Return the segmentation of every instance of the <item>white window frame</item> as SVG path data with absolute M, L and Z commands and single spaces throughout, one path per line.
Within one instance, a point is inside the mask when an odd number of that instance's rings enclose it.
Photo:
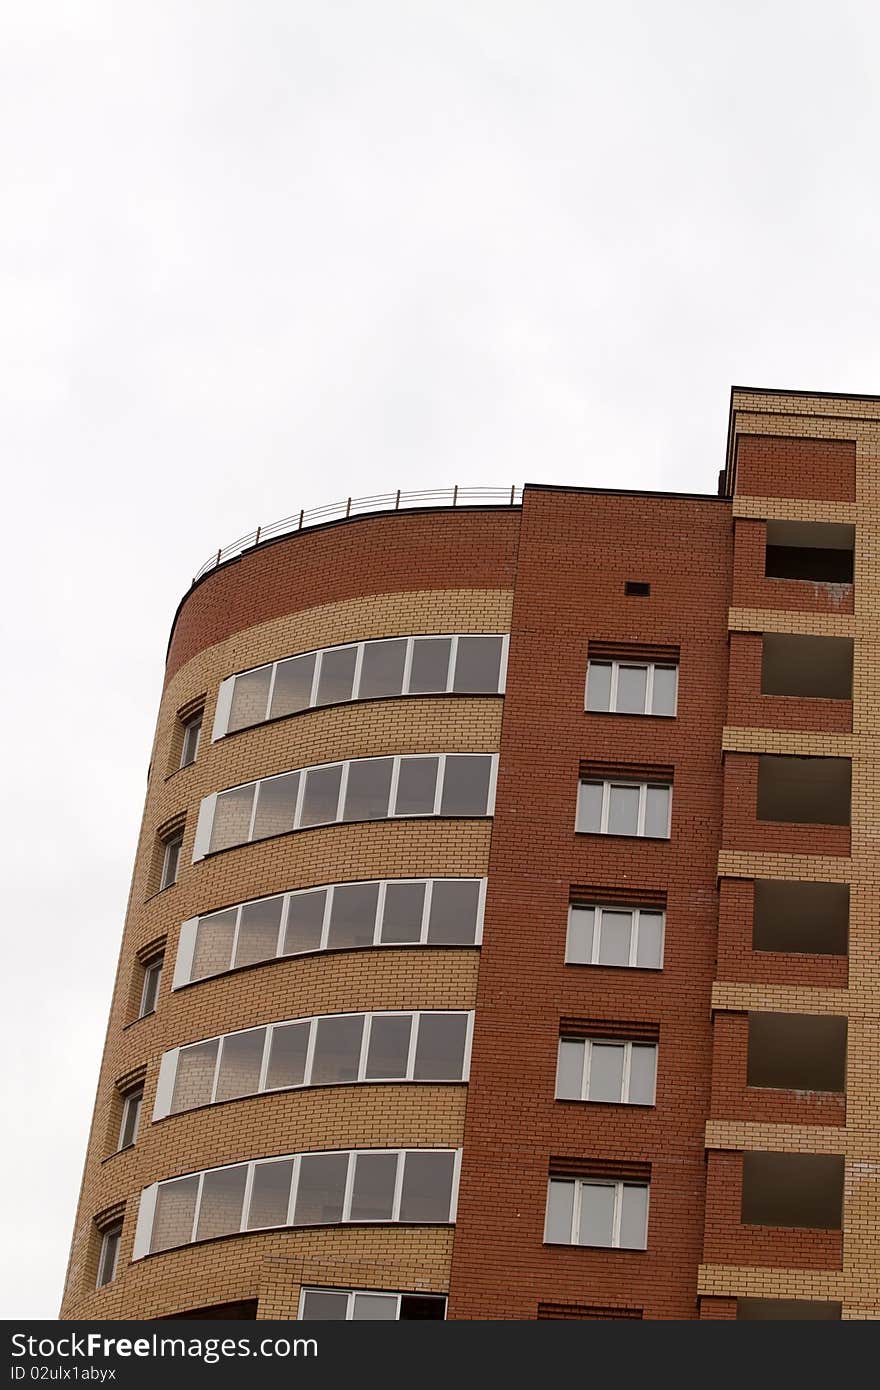
M 316 703 L 324 657 L 328 653 L 354 649 L 356 653 L 351 695 L 346 699 L 331 704 L 355 703 L 362 699 L 389 699 L 423 695 L 459 694 L 454 690 L 459 638 L 484 638 L 501 639 L 501 652 L 497 691 L 475 692 L 473 698 L 491 697 L 505 693 L 510 633 L 490 632 L 437 633 L 397 634 L 292 653 L 281 658 L 233 673 L 222 682 L 219 688 L 212 734 L 212 743 L 228 735 L 228 725 L 234 697 L 234 683 L 238 678 L 269 669 L 270 676 L 264 715 L 253 723 L 231 732 L 242 732 L 275 718 L 286 718 L 290 715 L 270 716 L 277 669 L 282 663 L 301 657 L 315 656 L 315 661 L 308 703 L 296 714 L 332 706 Z M 382 696 L 360 696 L 360 683 L 365 649 L 369 644 L 402 641 L 406 643 L 401 691 Z M 445 684 L 433 691 L 411 692 L 409 687 L 415 642 L 425 638 L 449 640 L 451 644 Z
M 679 663 L 668 661 L 644 661 L 597 657 L 588 661 L 584 698 L 584 705 L 586 713 L 619 713 L 635 717 L 675 718 L 677 714 L 678 684 Z M 619 672 L 621 667 L 646 671 L 646 683 L 645 708 L 641 711 L 617 711 L 617 702 Z M 611 676 L 608 710 L 600 710 L 590 709 L 588 703 L 589 681 L 590 669 L 595 666 L 611 666 Z M 674 707 L 671 713 L 653 711 L 654 672 L 658 669 L 675 671 L 675 692 Z
M 263 1029 L 264 1035 L 257 1089 L 233 1100 L 243 1100 L 256 1095 L 308 1089 L 317 1086 L 383 1085 L 392 1084 L 433 1085 L 465 1084 L 468 1080 L 473 1036 L 474 1010 L 430 1009 L 325 1014 L 290 1018 L 197 1040 L 165 1052 L 161 1057 L 152 1121 L 156 1122 L 170 1114 L 180 1054 L 189 1049 L 216 1042 L 218 1046 L 209 1101 L 173 1112 L 176 1116 L 207 1105 L 234 1101 L 218 1101 L 217 1094 L 226 1040 Z M 414 1076 L 419 1033 L 422 1017 L 452 1016 L 465 1018 L 465 1043 L 460 1076 L 436 1079 L 421 1079 Z M 313 1082 L 311 1078 L 319 1023 L 336 1018 L 362 1019 L 362 1030 L 357 1075 L 350 1080 Z M 403 1076 L 366 1076 L 373 1019 L 390 1017 L 410 1019 L 410 1035 L 407 1065 Z M 293 1085 L 268 1087 L 267 1082 L 274 1031 L 292 1024 L 307 1026 L 308 1033 L 303 1081 Z
M 346 1320 L 352 1320 L 356 1296 L 382 1297 L 396 1300 L 396 1320 L 400 1320 L 400 1312 L 401 1302 L 404 1297 L 429 1298 L 443 1301 L 445 1321 L 448 1298 L 447 1293 L 432 1293 L 421 1291 L 392 1292 L 384 1290 L 365 1288 L 342 1288 L 311 1285 L 305 1285 L 301 1287 L 296 1320 L 304 1320 L 305 1316 L 304 1308 L 306 1297 L 309 1293 L 347 1295 Z
M 349 773 L 351 765 L 391 760 L 392 772 L 385 816 L 373 818 L 375 822 L 393 819 L 423 819 L 428 816 L 440 816 L 447 762 L 462 757 L 489 759 L 489 773 L 485 811 L 463 816 L 447 817 L 453 819 L 487 819 L 493 816 L 497 782 L 498 754 L 478 750 L 471 752 L 438 752 L 414 754 L 392 754 L 311 765 L 292 769 L 264 778 L 226 788 L 210 794 L 201 801 L 193 849 L 192 863 L 196 863 L 211 853 L 222 853 L 245 844 L 262 842 L 252 838 L 258 812 L 261 787 L 268 783 L 299 772 L 296 801 L 290 829 L 277 833 L 286 834 L 327 825 L 374 823 L 343 820 Z M 402 762 L 415 758 L 436 758 L 438 763 L 433 808 L 430 812 L 393 813 Z M 216 804 L 219 797 L 229 792 L 254 787 L 247 838 L 216 852 L 210 850 Z M 307 776 L 312 772 L 329 770 L 336 767 L 342 768 L 334 815 L 333 819 L 311 823 L 307 827 L 301 824 Z
M 443 1222 L 407 1222 L 425 1226 L 454 1224 L 456 1218 L 462 1150 L 436 1147 L 407 1149 L 385 1148 L 342 1150 L 320 1150 L 280 1155 L 273 1155 L 222 1165 L 209 1169 L 175 1175 L 142 1190 L 132 1258 L 135 1262 L 150 1253 L 153 1225 L 159 1189 L 163 1185 L 194 1177 L 199 1179 L 189 1239 L 181 1245 L 200 1243 L 196 1238 L 198 1228 L 205 1176 L 245 1165 L 247 1169 L 238 1234 L 250 1235 L 269 1230 L 293 1227 L 302 1157 L 331 1157 L 338 1154 L 346 1154 L 348 1162 L 342 1213 L 338 1222 L 324 1224 L 341 1225 L 385 1225 L 397 1223 L 400 1219 L 403 1179 L 407 1154 L 439 1153 L 452 1155 L 453 1160 L 448 1219 Z M 361 1154 L 396 1154 L 397 1167 L 391 1216 L 379 1223 L 374 1219 L 355 1220 L 351 1216 L 355 1160 Z M 247 1221 L 256 1167 L 267 1162 L 283 1162 L 293 1160 L 293 1165 L 286 1221 L 276 1226 L 248 1228 Z M 307 1223 L 296 1227 L 304 1230 L 321 1223 Z
M 587 776 L 579 778 L 575 833 L 609 835 L 613 838 L 644 838 L 652 840 L 667 840 L 671 838 L 673 782 L 641 781 L 618 778 L 601 779 Z M 611 791 L 618 789 L 635 789 L 639 791 L 639 799 L 636 830 L 632 833 L 608 831 Z M 645 830 L 647 795 L 649 789 L 660 789 L 668 791 L 666 834 L 662 836 L 646 835 Z M 587 785 L 602 786 L 602 803 L 600 815 L 600 827 L 597 831 L 580 826 L 580 788 Z
M 200 710 L 182 723 L 183 735 L 179 770 L 194 764 L 197 758 L 201 739 L 204 711 Z M 187 758 L 187 751 L 192 729 L 197 726 L 195 734 L 194 744 L 191 757 Z
M 456 878 L 354 880 L 347 883 L 314 885 L 310 888 L 269 895 L 284 898 L 275 953 L 258 964 L 267 965 L 274 961 L 331 950 L 402 949 L 424 946 L 440 949 L 475 949 L 481 945 L 487 885 L 487 878 Z M 234 964 L 244 910 L 261 899 L 254 899 L 183 921 L 180 929 L 172 990 L 254 966 Z M 479 884 L 474 937 L 472 941 L 457 943 L 429 942 L 428 935 L 435 884 L 449 882 Z M 377 905 L 372 928 L 372 940 L 361 945 L 340 946 L 328 944 L 332 914 L 333 899 L 336 887 L 366 886 L 378 883 Z M 420 932 L 417 941 L 384 941 L 381 934 L 388 886 L 411 884 L 425 884 Z M 226 968 L 192 981 L 191 974 L 201 923 L 220 913 L 235 910 L 236 918 L 230 950 L 230 964 Z M 323 921 L 318 945 L 303 951 L 285 953 L 283 948 L 293 899 L 314 892 L 325 892 Z
M 183 828 L 161 841 L 163 848 L 163 854 L 159 887 L 158 891 L 164 891 L 177 883 L 179 876 L 182 852 Z M 172 852 L 176 849 L 173 877 L 169 875 Z
M 142 964 L 144 974 L 141 991 L 138 1018 L 146 1017 L 155 1012 L 161 987 L 162 974 L 164 962 L 164 955 L 159 955 Z M 146 1008 L 150 991 L 150 982 L 154 976 L 156 980 L 154 1001 L 151 1008 Z
M 121 1219 L 103 1229 L 100 1233 L 101 1237 L 96 1282 L 96 1289 L 104 1288 L 115 1280 L 118 1270 L 123 1224 Z M 115 1240 L 109 1271 L 107 1274 L 108 1246 L 111 1240 Z M 101 1276 L 106 1273 L 106 1277 Z
M 117 1146 L 117 1152 L 129 1147 L 133 1147 L 137 1141 L 143 1109 L 144 1087 L 142 1083 L 122 1095 L 123 1106 Z M 137 1112 L 134 1122 L 132 1137 L 125 1144 L 123 1142 L 131 1110 L 136 1104 Z
M 648 1248 L 648 1234 L 650 1219 L 650 1183 L 642 1181 L 567 1178 L 563 1176 L 555 1176 L 548 1179 L 544 1243 L 592 1249 L 610 1249 L 643 1250 Z M 602 1187 L 614 1189 L 614 1204 L 612 1222 L 612 1241 L 610 1246 L 583 1244 L 576 1238 L 580 1228 L 582 1197 L 584 1187 Z M 645 1231 L 645 1243 L 640 1246 L 621 1246 L 620 1239 L 622 1216 L 623 1192 L 625 1187 L 636 1187 L 646 1191 Z M 574 1185 L 574 1196 L 570 1234 L 572 1238 L 566 1242 L 548 1240 L 546 1225 L 549 1215 L 552 1183 Z
M 572 902 L 569 907 L 566 937 L 565 963 L 614 969 L 627 968 L 662 970 L 664 961 L 666 917 L 666 909 L 647 907 L 643 908 L 621 905 Z M 629 913 L 631 918 L 630 945 L 629 960 L 625 965 L 617 966 L 600 961 L 601 937 L 603 918 L 605 911 L 617 914 Z M 594 911 L 594 924 L 592 944 L 592 957 L 590 962 L 575 960 L 570 956 L 572 913 L 577 909 Z M 638 961 L 638 942 L 642 912 L 650 916 L 660 918 L 660 960 L 657 966 L 641 965 Z
M 655 1105 L 658 1056 L 658 1046 L 656 1042 L 598 1037 L 572 1037 L 564 1034 L 559 1039 L 557 1061 L 556 1099 L 578 1103 L 636 1105 L 643 1107 Z M 621 1083 L 621 1096 L 615 1101 L 594 1099 L 589 1093 L 591 1072 L 592 1050 L 595 1045 L 623 1048 L 624 1053 Z M 642 1048 L 651 1048 L 654 1053 L 654 1072 L 651 1099 L 647 1101 L 630 1101 L 629 1094 L 631 1071 L 632 1051 L 634 1046 Z M 584 1052 L 581 1067 L 581 1094 L 579 1098 L 559 1096 L 559 1070 L 562 1043 L 580 1045 Z

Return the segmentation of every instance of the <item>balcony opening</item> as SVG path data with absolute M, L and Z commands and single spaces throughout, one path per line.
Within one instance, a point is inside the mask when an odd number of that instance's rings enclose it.
M 747 1086 L 814 1092 L 845 1092 L 846 1073 L 847 1019 L 841 1016 L 754 1012 L 749 1015 L 747 1066 Z
M 841 1230 L 844 1175 L 844 1159 L 842 1155 L 828 1155 L 793 1153 L 751 1152 L 743 1154 L 743 1170 L 741 1220 L 743 1224 L 828 1230 Z
M 841 1320 L 841 1310 L 840 1302 L 824 1301 L 813 1301 L 797 1299 L 776 1299 L 738 1298 L 736 1320 Z
M 763 695 L 850 700 L 852 696 L 853 639 L 777 633 L 763 633 L 761 691 Z
M 849 826 L 850 822 L 851 778 L 851 760 L 847 758 L 760 755 L 758 761 L 757 819 L 761 821 Z
M 758 880 L 754 884 L 753 945 L 754 951 L 765 951 L 846 956 L 848 947 L 849 885 L 835 883 L 768 880 Z
M 802 580 L 830 584 L 853 584 L 854 530 L 853 525 L 813 522 L 768 521 L 766 529 L 766 552 L 765 573 L 768 578 Z

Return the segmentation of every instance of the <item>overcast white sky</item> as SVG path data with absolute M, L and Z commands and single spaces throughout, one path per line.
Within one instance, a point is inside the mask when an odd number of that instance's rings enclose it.
M 6 0 L 0 19 L 0 433 L 4 466 L 4 766 L 6 1112 L 3 1317 L 57 1315 L 127 894 L 170 618 L 191 574 L 210 552 L 258 524 L 340 497 L 401 488 L 538 481 L 714 492 L 723 454 L 730 383 L 880 392 L 878 260 L 878 7 L 870 0 L 664 0 L 149 0 Z

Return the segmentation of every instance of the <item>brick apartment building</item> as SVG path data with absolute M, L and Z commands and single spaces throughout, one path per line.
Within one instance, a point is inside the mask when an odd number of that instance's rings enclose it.
M 718 496 L 529 486 L 500 506 L 456 496 L 456 506 L 406 505 L 281 532 L 224 555 L 189 589 L 174 620 L 145 808 L 62 1312 L 64 1318 L 256 1317 L 517 1319 L 878 1318 L 880 1307 L 880 399 L 735 388 Z

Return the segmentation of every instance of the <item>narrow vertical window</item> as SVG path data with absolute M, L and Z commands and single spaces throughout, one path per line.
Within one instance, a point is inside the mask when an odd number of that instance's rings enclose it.
M 183 724 L 183 737 L 180 764 L 180 768 L 187 767 L 196 761 L 199 746 L 202 723 L 202 713 L 201 711 Z
M 179 831 L 163 842 L 163 850 L 159 889 L 161 891 L 175 884 L 177 880 L 183 836 L 183 832 Z
M 155 1011 L 161 981 L 163 958 L 159 957 L 145 964 L 139 1013 L 139 1017 L 143 1017 Z
M 143 1097 L 143 1086 L 124 1094 L 123 1101 L 123 1111 L 118 1143 L 119 1150 L 129 1147 L 136 1142 Z
M 119 1221 L 106 1228 L 101 1234 L 101 1240 L 96 1287 L 100 1288 L 112 1282 L 116 1276 L 123 1223 Z

